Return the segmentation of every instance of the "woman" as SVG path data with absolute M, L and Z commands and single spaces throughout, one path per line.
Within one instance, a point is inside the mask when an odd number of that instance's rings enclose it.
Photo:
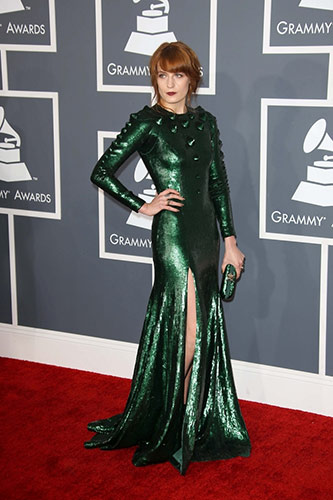
M 183 42 L 163 43 L 154 53 L 150 62 L 150 73 L 157 103 L 131 115 L 130 119 L 110 147 L 99 160 L 91 176 L 91 181 L 134 211 L 154 217 L 152 225 L 153 258 L 155 269 L 155 280 L 149 300 L 141 337 L 129 398 L 122 414 L 88 424 L 88 429 L 97 433 L 85 446 L 91 448 L 111 449 L 139 445 L 133 456 L 133 463 L 137 466 L 169 461 L 184 475 L 190 461 L 203 461 L 250 455 L 250 440 L 239 407 L 232 372 L 218 285 L 219 237 L 216 220 L 218 220 L 225 245 L 222 272 L 227 263 L 234 264 L 239 278 L 244 262 L 244 256 L 237 246 L 233 224 L 228 185 L 216 118 L 199 106 L 194 109 L 189 106 L 191 95 L 196 91 L 200 78 L 200 65 L 196 54 Z M 150 204 L 143 201 L 115 178 L 114 173 L 135 150 L 139 152 L 156 187 L 157 194 Z

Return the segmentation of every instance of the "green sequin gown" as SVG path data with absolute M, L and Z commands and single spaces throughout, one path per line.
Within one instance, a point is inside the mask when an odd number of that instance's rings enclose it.
M 88 429 L 97 433 L 85 444 L 85 448 L 100 448 L 106 450 L 137 445 L 132 461 L 137 466 L 170 461 L 183 475 L 191 461 L 204 461 L 231 458 L 237 456 L 250 456 L 250 441 L 240 410 L 234 383 L 218 283 L 220 242 L 217 221 L 223 238 L 234 234 L 228 184 L 219 135 L 215 117 L 200 106 L 183 114 L 175 114 L 155 105 L 133 114 L 120 133 L 95 166 L 91 178 L 93 182 L 132 210 L 138 211 L 145 202 L 129 190 L 114 176 L 115 172 L 134 151 L 138 151 L 144 162 L 158 192 L 171 188 L 178 190 L 185 199 L 179 212 L 163 210 L 153 217 L 152 240 L 155 280 L 149 299 L 136 361 L 130 393 L 123 413 L 89 423 Z M 196 297 L 196 342 L 186 406 L 183 405 L 185 344 L 187 297 L 187 277 L 189 267 L 193 274 Z

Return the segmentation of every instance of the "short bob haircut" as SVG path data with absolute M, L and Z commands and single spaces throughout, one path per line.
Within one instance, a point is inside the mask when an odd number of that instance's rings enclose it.
M 190 79 L 189 88 L 187 96 L 187 104 L 189 104 L 192 94 L 196 92 L 199 83 L 201 78 L 201 70 L 198 58 L 195 52 L 187 45 L 180 41 L 170 43 L 166 42 L 159 46 L 151 57 L 149 66 L 152 85 L 154 89 L 156 101 L 159 103 L 161 98 L 158 89 L 157 79 L 158 77 L 158 65 L 161 70 L 174 73 L 181 72 L 187 75 Z

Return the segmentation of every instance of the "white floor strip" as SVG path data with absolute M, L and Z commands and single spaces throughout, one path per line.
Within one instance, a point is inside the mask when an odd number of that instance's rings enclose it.
M 23 327 L 15 327 L 1 323 L 0 328 L 0 356 L 21 359 L 122 377 L 131 378 L 133 371 L 137 350 L 136 344 L 67 333 Z M 238 395 L 242 399 L 326 415 L 333 416 L 333 378 L 321 375 L 239 361 L 233 361 L 233 366 Z

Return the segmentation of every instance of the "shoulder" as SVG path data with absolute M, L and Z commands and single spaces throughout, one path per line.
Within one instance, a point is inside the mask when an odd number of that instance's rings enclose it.
M 150 111 L 149 113 L 150 108 L 148 106 L 144 106 L 143 108 L 135 112 L 131 113 L 126 123 L 121 132 L 126 132 L 131 130 L 134 132 L 138 131 L 145 132 L 149 132 L 152 126 L 152 119 Z
M 195 108 L 192 108 L 192 112 L 202 121 L 207 121 L 210 127 L 213 131 L 217 129 L 217 121 L 215 116 L 210 112 L 206 110 L 201 106 L 199 106 Z
M 146 105 L 143 108 L 135 112 L 130 114 L 130 120 L 137 121 L 147 121 L 151 120 L 153 115 L 152 114 L 151 110 L 153 109 Z
M 194 110 L 200 115 L 202 115 L 199 117 L 203 118 L 208 121 L 211 125 L 216 126 L 217 122 L 216 117 L 210 112 L 204 109 L 203 107 L 199 106 Z
M 128 122 L 139 123 L 139 122 L 148 121 L 149 119 L 149 110 L 150 108 L 148 106 L 144 106 L 143 108 L 137 111 L 131 113 L 129 117 Z

